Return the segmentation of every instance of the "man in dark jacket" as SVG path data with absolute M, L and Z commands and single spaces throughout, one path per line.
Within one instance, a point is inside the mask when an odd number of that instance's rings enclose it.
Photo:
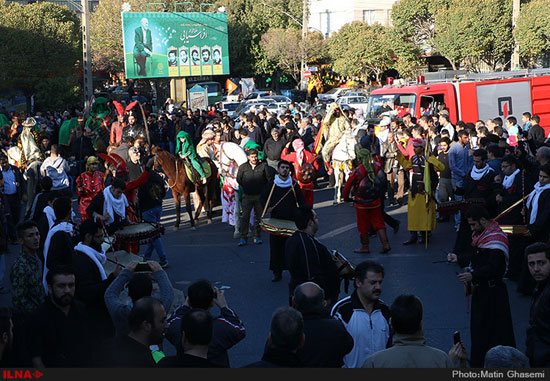
M 465 217 L 473 233 L 471 241 L 474 252 L 470 257 L 458 256 L 453 253 L 448 254 L 448 261 L 457 262 L 466 269 L 456 277 L 465 285 L 466 291 L 472 295 L 471 302 L 470 324 L 471 344 L 471 359 L 470 364 L 472 368 L 483 366 L 485 356 L 488 350 L 497 345 L 502 345 L 515 347 L 515 340 L 507 288 L 502 279 L 507 266 L 509 249 L 507 235 L 501 230 L 497 222 L 491 220 L 488 211 L 481 206 L 470 207 L 466 213 Z
M 302 313 L 304 320 L 304 332 L 306 339 L 304 346 L 298 350 L 297 354 L 302 361 L 305 367 L 340 368 L 344 365 L 343 357 L 352 350 L 354 343 L 353 339 L 340 321 L 332 317 L 326 315 L 325 310 L 327 306 L 323 289 L 313 282 L 306 282 L 296 287 L 292 301 L 293 307 L 297 310 Z
M 340 279 L 338 276 L 337 269 L 330 252 L 327 247 L 322 244 L 314 237 L 318 229 L 318 219 L 314 210 L 309 206 L 299 207 L 295 214 L 295 222 L 298 229 L 287 241 L 285 248 L 286 261 L 291 277 L 289 284 L 289 294 L 293 296 L 295 287 L 299 284 L 310 281 L 319 285 L 324 291 L 329 306 L 332 306 L 337 300 L 340 289 Z
M 75 275 L 70 267 L 60 266 L 51 270 L 46 278 L 48 286 L 48 297 L 42 306 L 38 309 L 30 320 L 29 335 L 29 344 L 33 367 L 39 369 L 47 367 L 81 367 L 92 366 L 94 357 L 99 343 L 97 339 L 95 323 L 88 313 L 83 303 L 75 300 Z
M 105 291 L 122 270 L 121 266 L 117 265 L 114 272 L 106 276 L 103 265 L 106 261 L 106 256 L 104 251 L 101 246 L 104 236 L 102 227 L 92 219 L 88 219 L 83 222 L 80 227 L 80 236 L 81 240 L 75 248 L 75 252 L 73 261 L 76 279 L 76 297 L 86 305 L 95 320 L 102 330 L 101 335 L 106 338 L 114 336 L 114 327 L 108 311 L 105 304 L 104 297 Z
M 526 353 L 530 361 L 531 367 L 535 368 L 550 367 L 550 246 L 541 242 L 530 245 L 526 248 L 525 253 L 527 260 L 527 264 L 531 275 L 537 283 L 531 306 L 529 326 L 527 330 L 527 338 Z
M 208 359 L 209 345 L 212 340 L 213 334 L 213 318 L 208 312 L 199 308 L 186 310 L 182 316 L 180 321 L 181 323 L 180 345 L 184 349 L 175 356 L 164 357 L 159 361 L 158 366 L 162 368 L 214 368 L 225 367 L 212 362 Z
M 236 179 L 243 191 L 241 206 L 242 210 L 242 215 L 240 219 L 240 237 L 239 246 L 243 246 L 247 244 L 247 238 L 249 227 L 250 215 L 253 208 L 254 210 L 254 243 L 259 244 L 263 243 L 260 237 L 261 230 L 260 225 L 261 215 L 262 211 L 261 196 L 264 186 L 270 182 L 272 177 L 268 169 L 268 165 L 264 162 L 258 162 L 258 150 L 254 149 L 247 150 L 248 162 L 240 165 L 237 174 Z
M 156 298 L 150 297 L 143 297 L 135 302 L 128 318 L 130 333 L 125 336 L 119 337 L 107 344 L 107 347 L 102 351 L 105 358 L 100 366 L 107 367 L 117 367 L 128 368 L 132 367 L 141 368 L 153 368 L 156 364 L 149 347 L 155 345 L 160 345 L 164 338 L 167 328 L 166 312 L 162 302 Z
M 95 156 L 95 152 L 92 140 L 90 136 L 91 134 L 91 128 L 85 127 L 80 129 L 80 135 L 76 138 L 72 144 L 72 156 L 74 156 L 76 161 L 78 164 L 78 173 L 84 172 L 87 159 L 91 156 Z
M 48 270 L 61 265 L 66 266 L 73 266 L 74 251 L 73 232 L 74 227 L 71 221 L 72 207 L 71 200 L 66 197 L 55 198 L 53 203 L 53 207 L 56 218 L 54 224 L 48 232 L 44 245 L 44 268 L 43 279 L 45 290 L 47 290 L 46 277 Z
M 182 353 L 182 318 L 185 313 L 193 309 L 198 308 L 208 311 L 216 304 L 220 310 L 220 315 L 214 318 L 213 323 L 213 335 L 208 348 L 208 360 L 213 363 L 225 367 L 230 367 L 227 351 L 242 340 L 246 336 L 246 331 L 242 322 L 234 311 L 229 308 L 224 295 L 224 291 L 213 287 L 209 281 L 204 279 L 196 281 L 188 287 L 188 295 L 185 304 L 175 309 L 168 319 L 169 325 L 166 337 L 177 349 L 179 357 Z
M 534 115 L 531 119 L 531 125 L 528 131 L 528 141 L 532 141 L 537 149 L 544 143 L 545 139 L 545 132 L 543 128 L 539 125 L 540 121 L 540 116 Z
M 139 209 L 142 213 L 142 217 L 144 221 L 154 223 L 160 223 L 162 212 L 162 203 L 166 193 L 164 182 L 160 175 L 154 171 L 150 171 L 151 175 L 146 184 L 139 188 L 138 193 Z M 168 262 L 163 245 L 162 240 L 159 236 L 148 244 L 144 256 L 144 260 L 148 261 L 151 257 L 154 248 L 155 249 L 159 258 L 160 265 L 164 268 L 168 266 Z
M 264 144 L 264 152 L 266 156 L 268 165 L 276 170 L 278 162 L 281 158 L 281 154 L 286 144 L 286 140 L 280 136 L 280 132 L 278 128 L 271 128 L 271 137 L 266 140 Z
M 260 361 L 247 365 L 246 368 L 291 368 L 304 367 L 297 353 L 298 350 L 303 347 L 305 342 L 304 325 L 302 314 L 291 307 L 281 307 L 275 311 L 271 321 L 271 327 L 263 357 Z
M 473 154 L 474 167 L 466 174 L 462 187 L 455 188 L 455 194 L 462 196 L 466 200 L 476 199 L 485 201 L 485 207 L 488 211 L 491 217 L 496 216 L 496 203 L 495 194 L 498 187 L 495 181 L 495 171 L 488 165 L 487 158 L 488 160 L 487 151 L 482 149 L 476 149 Z M 455 242 L 453 252 L 460 256 L 462 255 L 467 257 L 472 255 L 475 250 L 471 243 L 471 238 L 472 230 L 462 212 L 460 222 Z

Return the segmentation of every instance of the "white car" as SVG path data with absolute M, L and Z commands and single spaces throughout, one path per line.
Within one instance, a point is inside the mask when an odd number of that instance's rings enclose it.
M 334 88 L 324 93 L 318 94 L 317 97 L 322 101 L 326 102 L 330 101 L 332 102 L 336 101 L 338 97 L 342 96 L 348 89 L 342 88 Z
M 237 109 L 240 104 L 240 102 L 222 102 L 223 107 L 222 111 L 226 111 L 228 116 L 228 117 L 232 118 L 236 109 Z
M 368 98 L 365 96 L 361 95 L 359 96 L 355 96 L 348 95 L 340 97 L 336 101 L 336 103 L 340 105 L 347 105 L 351 108 L 358 109 L 362 109 L 364 113 L 365 112 L 366 112 L 368 105 Z

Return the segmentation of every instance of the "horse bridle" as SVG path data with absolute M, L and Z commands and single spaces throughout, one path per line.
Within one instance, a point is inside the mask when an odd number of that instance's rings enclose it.
M 177 185 L 177 181 L 179 176 L 179 169 L 177 157 L 175 161 L 176 170 L 176 174 L 175 178 L 174 183 L 173 185 L 170 185 L 168 180 L 166 180 L 166 184 L 168 185 L 170 189 L 172 189 Z M 158 153 L 155 153 L 154 156 L 154 168 L 162 168 L 162 166 L 158 164 Z
M 223 147 L 224 145 L 224 141 L 220 146 L 220 161 L 221 175 L 225 177 L 235 178 L 235 176 L 231 175 L 229 171 L 229 169 L 231 166 L 234 160 L 225 155 Z M 231 160 L 231 164 L 225 164 L 223 161 L 223 156 L 224 156 Z M 223 167 L 227 165 L 227 170 Z

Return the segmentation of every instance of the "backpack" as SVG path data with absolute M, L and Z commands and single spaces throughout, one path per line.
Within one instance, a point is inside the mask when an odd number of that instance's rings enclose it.
M 354 190 L 352 190 L 352 194 L 359 197 L 366 203 L 374 201 L 380 198 L 380 179 L 376 176 L 374 182 L 371 181 L 368 176 L 363 176 L 360 170 L 356 169 L 355 171 L 358 173 L 361 178 L 358 186 L 354 187 Z

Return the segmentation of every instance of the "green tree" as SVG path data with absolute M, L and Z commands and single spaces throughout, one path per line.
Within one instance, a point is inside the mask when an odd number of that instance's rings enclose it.
M 2 76 L 1 86 L 7 89 L 21 90 L 27 99 L 27 111 L 30 111 L 31 97 L 37 94 L 37 90 L 43 82 L 58 79 L 67 79 L 75 76 L 81 54 L 81 40 L 80 21 L 76 14 L 67 8 L 47 2 L 43 2 L 24 5 L 0 2 L 0 44 L 2 51 L 0 58 L 0 72 Z M 60 94 L 51 94 L 52 97 Z
M 302 0 L 219 0 L 215 3 L 217 7 L 223 6 L 227 8 L 228 20 L 230 66 L 232 74 L 239 76 L 266 75 L 274 73 L 278 66 L 276 62 L 268 57 L 261 43 L 262 37 L 268 30 L 277 28 L 301 30 L 302 6 Z
M 389 29 L 377 23 L 373 25 L 369 25 L 364 22 L 357 21 L 345 25 L 337 32 L 333 34 L 329 40 L 329 53 L 333 61 L 333 69 L 340 74 L 348 76 L 360 75 L 364 78 L 371 76 L 375 77 L 377 82 L 380 82 L 382 73 L 388 69 L 393 68 L 396 62 L 395 56 L 391 46 L 391 37 Z
M 395 55 L 395 62 L 393 68 L 398 71 L 399 75 L 403 78 L 409 79 L 411 80 L 417 77 L 420 73 L 420 68 L 425 62 L 424 58 L 421 57 L 422 52 L 419 47 L 406 38 L 401 35 L 392 27 L 388 32 L 388 36 L 390 41 L 391 47 Z
M 513 32 L 515 39 L 519 46 L 519 51 L 520 55 L 526 62 L 527 66 L 531 67 L 535 66 L 537 58 L 550 52 L 550 15 L 548 11 L 550 8 L 550 0 L 534 0 L 526 4 L 522 4 L 520 13 Z
M 294 79 L 296 83 L 300 83 L 301 71 L 301 66 L 302 58 L 306 63 L 311 63 L 316 60 L 320 60 L 325 56 L 326 52 L 323 36 L 319 32 L 309 33 L 303 38 L 301 31 L 294 29 L 283 29 L 277 28 L 268 30 L 262 37 L 261 41 L 261 45 L 268 59 L 276 63 L 281 70 L 289 75 Z
M 447 9 L 439 10 L 436 15 L 435 32 L 434 42 L 438 51 L 450 61 L 454 70 L 461 66 L 470 70 L 479 71 L 487 67 L 494 72 L 500 64 L 503 69 L 508 61 L 513 48 L 512 27 L 511 21 L 512 17 L 511 1 L 506 0 L 451 0 Z
M 435 25 L 435 16 L 438 11 L 446 6 L 450 0 L 401 0 L 393 4 L 391 15 L 392 24 L 395 29 L 395 33 L 404 41 L 410 43 L 416 47 L 421 51 L 428 52 L 436 50 L 435 37 L 436 32 Z

